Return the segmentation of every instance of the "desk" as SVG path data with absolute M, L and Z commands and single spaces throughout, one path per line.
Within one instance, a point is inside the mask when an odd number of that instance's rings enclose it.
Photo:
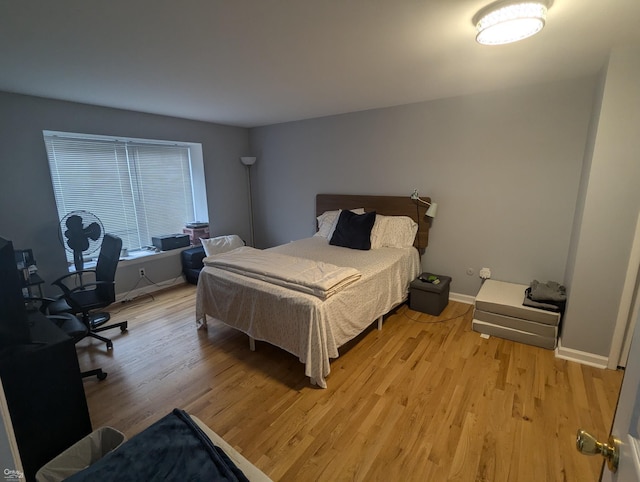
M 78 360 L 73 340 L 38 311 L 29 315 L 31 339 L 33 343 L 0 349 L 0 373 L 26 480 L 34 480 L 35 474 L 41 466 L 92 431 Z
M 21 279 L 21 285 L 24 291 L 26 288 L 27 292 L 25 294 L 23 290 L 23 295 L 26 297 L 34 297 L 43 298 L 42 284 L 44 284 L 44 280 L 36 273 L 32 273 L 27 280 Z M 37 295 L 34 295 L 33 290 L 36 287 L 38 291 Z

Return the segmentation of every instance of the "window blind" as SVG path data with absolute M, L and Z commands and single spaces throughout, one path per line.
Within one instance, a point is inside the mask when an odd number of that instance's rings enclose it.
M 48 156 L 59 219 L 72 211 L 79 210 L 89 211 L 97 216 L 104 225 L 105 231 L 123 238 L 123 247 L 131 250 L 150 245 L 152 236 L 180 233 L 187 222 L 195 220 L 190 149 L 186 146 L 147 142 L 124 141 L 119 139 L 78 137 L 44 132 L 44 140 Z M 72 253 L 67 253 L 68 258 L 72 260 Z

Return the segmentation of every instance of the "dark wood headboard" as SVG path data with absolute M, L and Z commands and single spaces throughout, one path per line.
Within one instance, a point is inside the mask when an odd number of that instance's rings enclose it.
M 316 217 L 329 210 L 364 208 L 366 212 L 375 211 L 379 214 L 388 216 L 401 215 L 411 217 L 418 225 L 418 231 L 414 245 L 421 251 L 428 246 L 428 239 L 430 223 L 429 219 L 425 217 L 427 206 L 411 199 L 409 195 L 405 196 L 383 196 L 361 195 L 323 194 L 316 194 Z M 430 197 L 421 197 L 424 201 L 431 202 Z

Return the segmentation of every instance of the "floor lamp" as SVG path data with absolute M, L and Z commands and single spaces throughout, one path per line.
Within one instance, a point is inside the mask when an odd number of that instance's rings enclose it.
M 249 201 L 250 228 L 250 246 L 255 248 L 254 241 L 254 235 L 253 212 L 252 198 L 251 179 L 251 168 L 253 164 L 255 164 L 257 157 L 240 157 L 242 164 L 246 166 L 247 170 L 248 189 Z

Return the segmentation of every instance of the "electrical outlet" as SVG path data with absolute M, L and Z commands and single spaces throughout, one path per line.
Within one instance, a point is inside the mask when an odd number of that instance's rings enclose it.
M 479 277 L 482 279 L 490 279 L 491 277 L 491 272 L 490 268 L 485 268 L 487 267 L 483 268 L 479 271 Z
M 146 276 L 145 272 L 145 268 L 139 268 L 139 276 L 140 278 L 144 278 Z

